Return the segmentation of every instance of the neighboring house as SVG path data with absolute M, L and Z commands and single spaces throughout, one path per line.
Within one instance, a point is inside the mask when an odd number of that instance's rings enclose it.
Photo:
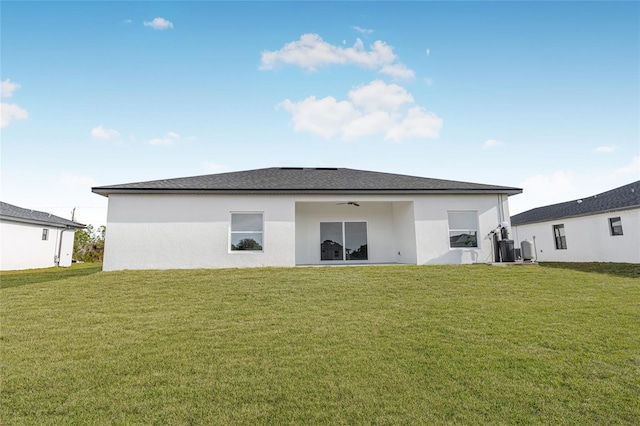
M 511 220 L 513 237 L 518 247 L 521 241 L 528 240 L 535 243 L 537 261 L 589 262 L 615 262 L 640 263 L 640 180 L 630 184 L 599 194 L 577 200 L 536 208 L 513 216 Z
M 509 219 L 508 196 L 522 192 L 517 188 L 442 180 L 340 168 L 308 168 L 282 167 L 98 187 L 92 188 L 93 192 L 109 198 L 103 270 L 321 265 L 368 263 L 393 263 L 418 264 L 491 262 L 492 258 L 492 242 L 484 237 L 499 224 Z M 463 235 L 465 244 L 458 243 Z
M 18 207 L 4 202 L 0 202 L 0 270 L 14 270 L 51 267 L 56 266 L 70 266 L 72 262 L 74 232 L 85 227 L 85 225 L 43 212 Z

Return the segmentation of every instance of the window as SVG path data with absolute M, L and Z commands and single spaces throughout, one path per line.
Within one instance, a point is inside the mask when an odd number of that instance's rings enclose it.
M 478 247 L 477 230 L 477 213 L 474 211 L 458 211 L 454 212 L 448 212 L 449 233 L 450 247 L 453 248 L 461 248 Z
M 553 225 L 554 236 L 555 242 L 555 248 L 558 249 L 567 249 L 566 238 L 565 232 L 563 223 L 559 225 Z
M 43 229 L 42 234 L 42 240 L 44 241 L 48 240 L 48 238 L 49 230 L 47 229 Z
M 263 251 L 263 213 L 231 213 L 230 245 L 231 251 Z
M 610 233 L 612 237 L 613 236 L 623 235 L 623 231 L 622 226 L 621 219 L 620 217 L 616 217 L 614 218 L 609 218 Z
M 321 261 L 341 260 L 368 260 L 367 227 L 367 222 L 320 222 Z

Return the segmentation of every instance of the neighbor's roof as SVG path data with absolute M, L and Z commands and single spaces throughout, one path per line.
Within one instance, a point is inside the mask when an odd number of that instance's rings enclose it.
M 298 194 L 377 194 L 444 193 L 487 193 L 516 194 L 523 192 L 518 188 L 454 181 L 342 168 L 322 168 L 278 167 L 162 180 L 97 187 L 92 188 L 93 192 L 101 195 L 135 193 L 205 193 Z
M 85 225 L 66 219 L 45 212 L 27 209 L 23 208 L 3 202 L 0 202 L 0 219 L 26 223 L 58 227 L 85 228 Z
M 514 226 L 561 219 L 565 218 L 590 215 L 620 210 L 625 210 L 640 207 L 640 180 L 627 185 L 599 194 L 585 198 L 537 208 L 529 210 L 511 217 L 511 225 Z

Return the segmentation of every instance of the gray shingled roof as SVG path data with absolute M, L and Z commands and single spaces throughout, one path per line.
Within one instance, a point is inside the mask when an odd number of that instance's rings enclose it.
M 55 227 L 61 227 L 84 228 L 85 225 L 44 212 L 22 208 L 14 205 L 3 202 L 0 202 L 0 219 L 43 225 L 47 225 Z
M 278 167 L 189 177 L 96 187 L 92 188 L 92 192 L 106 196 L 119 193 L 280 193 L 312 193 L 323 194 L 336 193 L 351 194 L 448 193 L 490 193 L 515 194 L 523 192 L 519 188 L 471 183 L 351 169 L 345 168 L 320 168 Z
M 610 211 L 623 210 L 640 207 L 640 180 L 618 188 L 589 197 L 532 209 L 513 216 L 511 218 L 511 225 L 516 226 L 531 223 L 543 222 L 565 218 L 590 215 L 604 213 Z

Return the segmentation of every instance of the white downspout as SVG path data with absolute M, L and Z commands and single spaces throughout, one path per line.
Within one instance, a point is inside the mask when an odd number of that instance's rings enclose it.
M 503 194 L 497 194 L 498 196 L 498 204 L 499 202 L 498 211 L 498 223 L 501 224 L 505 221 L 503 203 Z
M 61 255 L 63 238 L 63 233 L 71 228 L 64 228 L 59 234 L 59 241 L 57 253 L 55 257 L 55 266 L 58 267 L 60 266 Z

